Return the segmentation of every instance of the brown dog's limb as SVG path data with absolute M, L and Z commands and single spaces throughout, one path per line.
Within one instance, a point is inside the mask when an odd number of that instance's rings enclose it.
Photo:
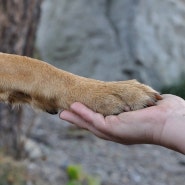
M 83 103 L 87 106 L 95 111 L 105 115 L 118 114 L 123 111 L 140 109 L 146 106 L 154 105 L 157 100 L 161 99 L 161 96 L 151 88 L 140 83 L 134 80 L 117 82 L 104 82 L 86 78 L 78 76 L 56 68 L 53 66 L 41 61 L 27 57 L 2 53 L 0 53 L 0 101 L 12 104 L 19 104 L 26 103 L 31 105 L 32 107 L 40 109 L 54 115 L 61 109 L 68 109 L 72 103 L 77 101 Z

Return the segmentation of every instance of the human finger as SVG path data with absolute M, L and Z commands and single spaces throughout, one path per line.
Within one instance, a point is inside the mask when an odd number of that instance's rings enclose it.
M 60 114 L 60 118 L 69 122 L 76 125 L 81 128 L 88 130 L 94 134 L 95 135 L 103 139 L 109 140 L 109 139 L 105 134 L 101 132 L 93 126 L 94 125 L 90 123 L 83 119 L 84 118 L 77 114 L 77 113 L 65 110 L 66 111 L 61 112 Z

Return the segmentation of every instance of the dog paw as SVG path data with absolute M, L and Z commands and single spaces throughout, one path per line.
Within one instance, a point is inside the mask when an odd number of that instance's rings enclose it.
M 116 115 L 122 112 L 131 111 L 136 110 L 155 105 L 157 101 L 162 99 L 162 98 L 158 92 L 154 90 L 150 87 L 140 83 L 135 80 L 128 80 L 130 81 L 116 82 L 105 82 L 104 84 L 100 84 L 95 87 L 97 88 L 92 89 L 87 98 L 87 99 L 91 98 L 91 101 L 87 100 L 87 102 L 83 102 L 95 111 L 100 113 L 104 115 L 104 116 L 111 115 Z

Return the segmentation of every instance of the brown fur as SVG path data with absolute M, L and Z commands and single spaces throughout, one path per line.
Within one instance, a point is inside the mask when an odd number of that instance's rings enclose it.
M 120 112 L 140 109 L 146 106 L 154 105 L 157 100 L 162 98 L 159 94 L 151 88 L 145 85 L 141 84 L 135 80 L 112 82 L 107 82 L 99 81 L 78 76 L 56 68 L 44 62 L 27 57 L 9 54 L 0 53 L 0 101 L 12 104 L 20 104 L 25 103 L 29 104 L 33 107 L 38 108 L 52 114 L 56 114 L 60 110 L 69 108 L 72 103 L 77 101 L 83 103 L 87 106 L 95 111 L 103 114 L 104 115 L 119 114 Z

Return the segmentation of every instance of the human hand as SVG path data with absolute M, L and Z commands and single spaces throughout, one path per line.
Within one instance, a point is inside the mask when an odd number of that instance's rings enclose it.
M 89 130 L 97 136 L 101 138 L 119 143 L 126 144 L 154 144 L 163 146 L 180 152 L 185 154 L 185 105 L 185 101 L 179 97 L 172 95 L 163 95 L 163 100 L 157 102 L 158 105 L 135 111 L 122 113 L 116 116 L 111 116 L 103 117 L 103 115 L 94 112 L 82 104 L 77 102 L 71 105 L 71 111 L 64 111 L 60 114 L 60 118 L 70 122 L 82 128 Z

